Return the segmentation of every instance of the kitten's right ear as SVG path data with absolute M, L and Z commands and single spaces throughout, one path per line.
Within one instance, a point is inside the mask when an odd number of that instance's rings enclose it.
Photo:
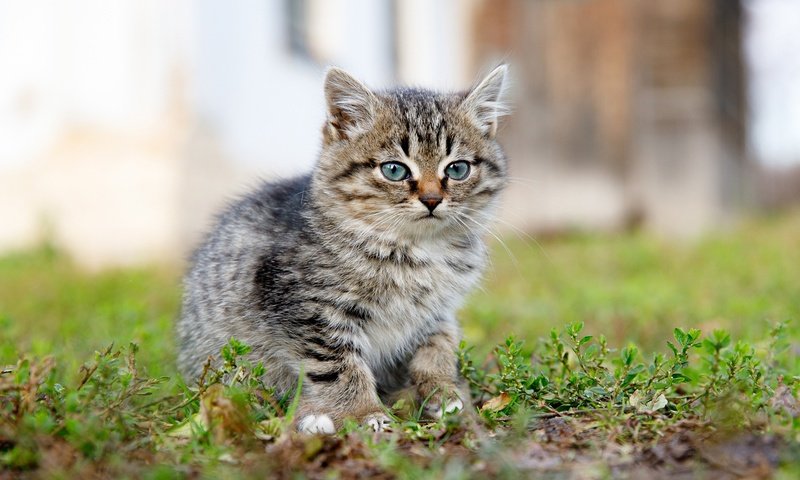
M 325 96 L 328 116 L 326 128 L 326 138 L 332 140 L 351 139 L 365 132 L 371 127 L 377 102 L 375 95 L 363 84 L 343 70 L 336 67 L 330 67 L 326 73 L 324 83 Z
M 508 112 L 508 107 L 501 101 L 508 69 L 506 65 L 500 65 L 488 75 L 473 89 L 469 93 L 464 101 L 464 105 L 472 118 L 484 133 L 491 139 L 496 135 L 498 118 Z

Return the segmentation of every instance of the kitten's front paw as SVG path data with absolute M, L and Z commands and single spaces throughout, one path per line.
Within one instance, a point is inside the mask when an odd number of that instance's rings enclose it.
M 391 419 L 386 415 L 382 413 L 377 413 L 366 416 L 364 420 L 364 425 L 376 432 L 388 431 L 390 427 Z
M 334 434 L 336 430 L 332 419 L 328 415 L 322 414 L 317 415 L 309 414 L 300 419 L 297 425 L 297 429 L 300 433 L 307 434 Z
M 441 404 L 431 405 L 429 411 L 431 417 L 435 419 L 441 419 L 444 414 L 450 414 L 460 412 L 463 408 L 463 404 L 462 400 L 456 397 L 446 400 L 443 405 Z

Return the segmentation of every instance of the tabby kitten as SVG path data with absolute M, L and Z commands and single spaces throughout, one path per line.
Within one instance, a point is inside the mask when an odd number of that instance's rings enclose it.
M 304 375 L 296 428 L 307 433 L 333 433 L 348 416 L 379 430 L 388 422 L 382 403 L 402 389 L 412 389 L 433 418 L 462 408 L 455 351 L 460 335 L 455 313 L 481 274 L 488 253 L 482 239 L 506 179 L 506 157 L 495 139 L 506 66 L 500 66 L 469 92 L 445 93 L 406 88 L 374 92 L 339 68 L 328 69 L 324 82 L 327 111 L 320 156 L 312 173 L 290 180 L 268 183 L 230 206 L 192 257 L 192 264 L 184 280 L 184 298 L 178 329 L 180 344 L 179 364 L 186 376 L 197 376 L 208 355 L 216 355 L 231 336 L 252 346 L 251 356 L 266 366 L 266 381 L 284 394 L 295 389 L 301 371 Z

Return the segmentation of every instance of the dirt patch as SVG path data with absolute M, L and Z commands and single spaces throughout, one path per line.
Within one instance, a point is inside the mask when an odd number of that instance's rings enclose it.
M 705 424 L 689 421 L 672 425 L 656 438 L 624 441 L 613 432 L 595 428 L 593 422 L 556 418 L 540 422 L 534 430 L 531 440 L 513 451 L 511 458 L 520 469 L 541 475 L 587 478 L 597 478 L 609 475 L 614 478 L 675 479 L 706 477 L 721 480 L 740 478 L 769 478 L 780 463 L 782 452 L 787 451 L 787 444 L 777 437 L 743 432 L 722 434 Z
M 272 441 L 252 441 L 232 446 L 229 452 L 219 455 L 213 469 L 209 471 L 208 459 L 176 458 L 148 448 L 138 448 L 122 453 L 112 461 L 92 462 L 85 459 L 71 446 L 60 439 L 40 438 L 38 466 L 33 470 L 0 470 L 0 479 L 35 478 L 58 476 L 89 478 L 141 477 L 159 466 L 187 478 L 199 478 L 210 474 L 248 478 L 372 479 L 421 478 L 428 472 L 446 472 L 457 478 L 533 477 L 538 478 L 582 478 L 680 479 L 711 478 L 715 480 L 771 478 L 782 458 L 790 458 L 792 444 L 774 436 L 741 431 L 722 433 L 707 423 L 687 420 L 667 426 L 653 436 L 637 436 L 635 423 L 618 429 L 593 418 L 555 417 L 536 421 L 524 431 L 510 429 L 480 432 L 463 427 L 425 431 L 425 438 L 413 439 L 405 432 L 370 434 L 356 432 L 341 436 L 302 436 L 295 433 L 284 435 Z

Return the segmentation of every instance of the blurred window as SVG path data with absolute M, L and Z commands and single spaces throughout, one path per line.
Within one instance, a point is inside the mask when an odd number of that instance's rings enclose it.
M 348 19 L 342 16 L 343 4 L 338 0 L 287 0 L 285 10 L 286 16 L 289 54 L 297 58 L 322 64 L 326 64 L 336 57 L 336 53 L 342 50 L 342 25 L 346 25 Z
M 291 54 L 295 56 L 307 59 L 313 59 L 309 46 L 308 0 L 285 0 L 285 8 L 287 24 L 288 46 Z

